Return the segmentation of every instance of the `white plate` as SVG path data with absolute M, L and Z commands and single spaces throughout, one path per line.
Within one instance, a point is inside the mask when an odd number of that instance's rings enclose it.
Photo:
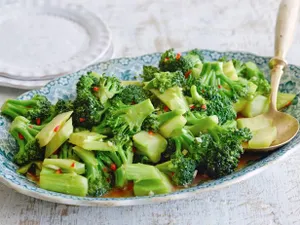
M 46 85 L 50 80 L 28 80 L 30 81 L 12 79 L 5 77 L 1 77 L 0 75 L 0 86 L 15 88 L 27 90 L 35 89 L 40 88 Z M 96 60 L 97 62 L 101 62 L 106 61 L 112 58 L 113 58 L 114 50 L 112 43 L 105 54 L 105 55 Z
M 47 80 L 85 67 L 96 62 L 96 60 L 103 56 L 109 47 L 111 40 L 111 35 L 109 29 L 101 19 L 91 12 L 78 5 L 70 4 L 66 4 L 58 0 L 23 0 L 10 4 L 0 4 L 0 69 L 1 75 L 11 79 L 26 80 L 38 80 L 42 79 Z

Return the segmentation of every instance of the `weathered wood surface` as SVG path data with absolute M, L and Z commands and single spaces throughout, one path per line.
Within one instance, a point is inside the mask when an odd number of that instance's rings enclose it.
M 15 224 L 29 225 L 46 224 L 94 224 L 113 225 L 126 224 L 130 225 L 137 224 L 141 225 L 172 224 L 184 225 L 189 224 L 245 224 L 258 225 L 287 224 L 300 224 L 300 152 L 295 152 L 286 159 L 270 167 L 261 173 L 243 182 L 221 190 L 200 194 L 195 198 L 167 203 L 153 205 L 113 208 L 98 208 L 66 206 L 45 202 L 21 195 L 0 184 L 0 224 L 6 225 Z M 98 13 L 109 25 L 112 31 L 115 48 L 115 57 L 132 56 L 164 50 L 172 46 L 180 51 L 196 47 L 209 49 L 250 51 L 262 55 L 273 55 L 273 33 L 277 8 L 280 0 L 227 0 L 166 0 L 162 1 L 144 0 L 101 0 L 68 0 L 69 2 L 82 4 L 86 7 Z M 290 63 L 300 64 L 300 29 L 298 29 L 297 36 L 288 57 Z M 0 104 L 8 97 L 14 97 L 23 92 L 0 87 Z

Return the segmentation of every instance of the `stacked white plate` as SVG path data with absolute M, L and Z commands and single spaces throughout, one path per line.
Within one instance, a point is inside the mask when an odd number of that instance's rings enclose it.
M 14 87 L 22 89 L 31 89 L 43 86 L 53 78 L 73 72 L 97 62 L 107 60 L 111 58 L 113 54 L 113 49 L 110 30 L 102 20 L 98 16 L 79 5 L 67 4 L 59 0 L 20 0 L 12 3 L 6 2 L 0 2 L 0 86 L 5 86 Z

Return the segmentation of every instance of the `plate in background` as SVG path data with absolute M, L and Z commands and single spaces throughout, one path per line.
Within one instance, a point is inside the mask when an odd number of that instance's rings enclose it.
M 1 77 L 0 75 L 0 86 L 15 88 L 19 89 L 28 90 L 40 88 L 44 86 L 48 83 L 51 81 L 49 80 L 27 80 L 29 81 L 12 79 L 5 77 Z M 111 43 L 109 48 L 105 54 L 105 55 L 96 60 L 97 62 L 106 61 L 112 58 L 113 58 L 114 52 L 113 44 Z
M 78 70 L 94 63 L 106 53 L 111 42 L 111 34 L 109 29 L 103 21 L 95 14 L 78 5 L 70 4 L 66 4 L 62 1 L 50 0 L 22 0 L 10 4 L 0 3 L 0 32 L 1 36 L 0 49 L 0 76 L 12 79 L 23 80 L 48 80 Z

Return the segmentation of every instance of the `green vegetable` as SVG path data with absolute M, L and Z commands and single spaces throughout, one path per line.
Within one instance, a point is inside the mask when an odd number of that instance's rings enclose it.
M 248 142 L 248 147 L 256 149 L 259 148 L 269 147 L 276 138 L 277 136 L 277 128 L 274 126 L 269 126 L 271 127 L 266 127 L 255 131 L 254 130 L 252 139 Z
M 144 131 L 140 131 L 140 132 L 134 135 L 133 137 L 133 141 L 134 145 L 137 149 L 138 153 L 141 154 L 146 155 L 153 163 L 157 163 L 160 159 L 161 157 L 161 153 L 164 152 L 167 146 L 167 142 L 160 134 L 156 133 L 151 133 Z
M 116 151 L 116 147 L 112 142 L 108 141 L 104 141 L 105 136 L 102 135 L 97 133 L 85 131 L 81 131 L 83 132 L 72 133 L 70 136 L 69 142 L 86 150 L 90 150 L 107 151 Z
M 40 160 L 44 159 L 44 150 L 40 148 L 40 147 L 36 138 L 36 136 L 44 126 L 32 125 L 29 120 L 24 117 L 20 116 L 17 116 L 13 121 L 10 127 L 10 132 L 17 142 L 19 148 L 18 152 L 14 155 L 14 161 L 19 165 L 24 165 L 33 161 Z
M 51 120 L 36 136 L 37 139 L 41 148 L 47 145 L 57 133 L 63 126 L 68 119 L 69 119 L 73 112 L 71 110 L 70 112 L 66 112 L 58 115 Z
M 46 150 L 45 155 L 46 158 L 53 154 L 63 143 L 67 141 L 70 136 L 73 132 L 73 130 L 72 119 L 69 119 L 62 127 L 53 137 L 50 141 L 46 146 Z
M 52 105 L 50 101 L 44 96 L 40 95 L 35 95 L 32 99 L 28 100 L 21 100 L 9 99 L 2 105 L 1 110 L 2 114 L 8 116 L 13 119 L 17 117 L 18 116 L 22 116 L 26 118 L 31 121 L 31 122 L 39 125 L 42 123 L 47 123 L 50 119 L 51 121 L 52 114 L 54 110 Z
M 144 82 L 146 82 L 151 80 L 155 77 L 154 76 L 155 73 L 159 73 L 160 72 L 158 68 L 153 66 L 143 66 L 143 74 L 142 72 L 141 76 Z
M 48 172 L 44 173 L 42 172 L 46 169 L 43 168 L 41 173 L 40 178 L 39 184 L 41 188 L 51 191 L 53 191 L 72 195 L 79 196 L 86 196 L 88 191 L 88 182 L 87 178 L 84 177 L 73 172 L 74 173 L 70 173 L 56 174 L 55 172 L 51 173 Z
M 189 110 L 189 107 L 180 87 L 176 86 L 166 90 L 164 93 L 159 93 L 161 92 L 155 89 L 151 89 L 150 91 L 165 104 L 168 108 L 172 110 L 179 109 L 184 110 L 185 112 Z
M 257 95 L 255 98 L 250 101 L 248 101 L 246 105 L 242 111 L 241 112 L 242 115 L 246 117 L 254 117 L 256 116 L 264 113 L 267 112 L 269 103 L 269 99 L 266 97 L 261 95 Z
M 74 172 L 78 174 L 82 174 L 85 173 L 85 164 L 81 163 L 71 159 L 48 159 L 46 158 L 43 162 L 43 166 L 52 169 L 57 170 L 61 169 L 63 173 L 64 172 Z
M 99 162 L 92 151 L 87 151 L 77 146 L 73 148 L 75 153 L 76 153 L 81 160 L 85 163 L 86 170 L 85 177 L 87 178 L 88 182 L 88 191 L 87 191 L 90 196 L 100 196 L 104 194 L 110 190 L 111 188 L 110 179 L 106 179 L 110 176 L 105 171 L 106 166 L 100 161 Z

